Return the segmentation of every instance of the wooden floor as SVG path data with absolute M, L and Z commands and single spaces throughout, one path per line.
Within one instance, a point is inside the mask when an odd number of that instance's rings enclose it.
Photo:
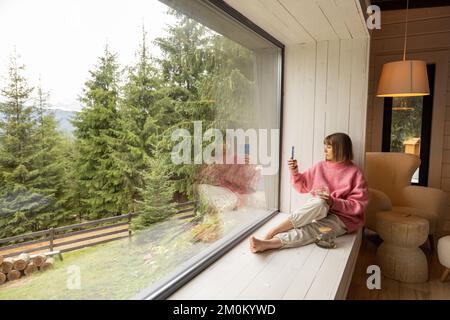
M 377 265 L 376 258 L 376 252 L 377 246 L 383 241 L 375 234 L 366 229 L 353 276 L 348 293 L 347 299 L 352 300 L 450 300 L 450 280 L 443 283 L 439 280 L 441 274 L 444 268 L 439 264 L 435 251 L 432 255 L 428 246 L 424 245 L 422 248 L 427 256 L 429 263 L 429 271 L 430 277 L 428 282 L 421 284 L 408 284 L 382 277 L 380 290 L 368 290 L 366 282 L 369 275 L 366 272 L 368 265 Z

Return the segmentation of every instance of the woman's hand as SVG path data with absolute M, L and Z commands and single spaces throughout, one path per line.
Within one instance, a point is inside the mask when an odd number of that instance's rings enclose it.
M 332 197 L 330 195 L 326 194 L 321 194 L 323 195 L 319 195 L 320 198 L 326 201 L 326 202 L 329 206 L 330 208 L 332 207 L 334 202 Z
M 298 172 L 298 169 L 297 160 L 290 158 L 288 161 L 288 166 L 290 171 L 293 172 Z

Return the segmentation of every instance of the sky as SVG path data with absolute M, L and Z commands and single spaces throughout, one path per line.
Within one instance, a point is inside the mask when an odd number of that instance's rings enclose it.
M 144 24 L 150 49 L 157 54 L 150 41 L 165 34 L 166 25 L 173 23 L 174 18 L 165 14 L 168 7 L 157 0 L 0 0 L 0 87 L 5 87 L 9 58 L 15 49 L 20 56 L 20 60 L 26 67 L 26 76 L 31 86 L 36 86 L 40 82 L 44 90 L 50 91 L 50 104 L 56 108 L 70 110 L 81 110 L 78 98 L 82 91 L 83 85 L 89 76 L 89 70 L 93 68 L 104 51 L 107 42 L 110 49 L 118 54 L 119 63 L 123 66 L 132 64 L 142 39 L 142 24 Z

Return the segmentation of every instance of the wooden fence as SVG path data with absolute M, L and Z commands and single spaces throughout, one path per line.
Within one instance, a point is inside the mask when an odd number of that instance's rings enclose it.
M 27 253 L 53 251 L 67 252 L 124 238 L 131 236 L 131 230 L 129 227 L 133 217 L 137 216 L 139 213 L 130 213 L 122 215 L 77 224 L 49 229 L 17 236 L 0 239 L 0 256 L 7 257 L 15 256 L 21 253 Z M 182 218 L 186 218 L 194 215 L 197 204 L 196 200 L 188 202 L 177 204 L 178 209 L 177 214 L 193 212 L 191 214 Z

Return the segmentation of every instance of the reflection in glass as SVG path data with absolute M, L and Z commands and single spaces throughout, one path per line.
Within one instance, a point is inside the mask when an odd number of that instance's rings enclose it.
M 391 138 L 390 152 L 401 152 L 413 154 L 420 157 L 421 134 L 422 124 L 423 101 L 423 97 L 411 97 L 407 98 L 393 98 L 392 107 Z M 414 174 L 412 180 L 413 183 L 418 183 L 419 177 L 419 167 Z

